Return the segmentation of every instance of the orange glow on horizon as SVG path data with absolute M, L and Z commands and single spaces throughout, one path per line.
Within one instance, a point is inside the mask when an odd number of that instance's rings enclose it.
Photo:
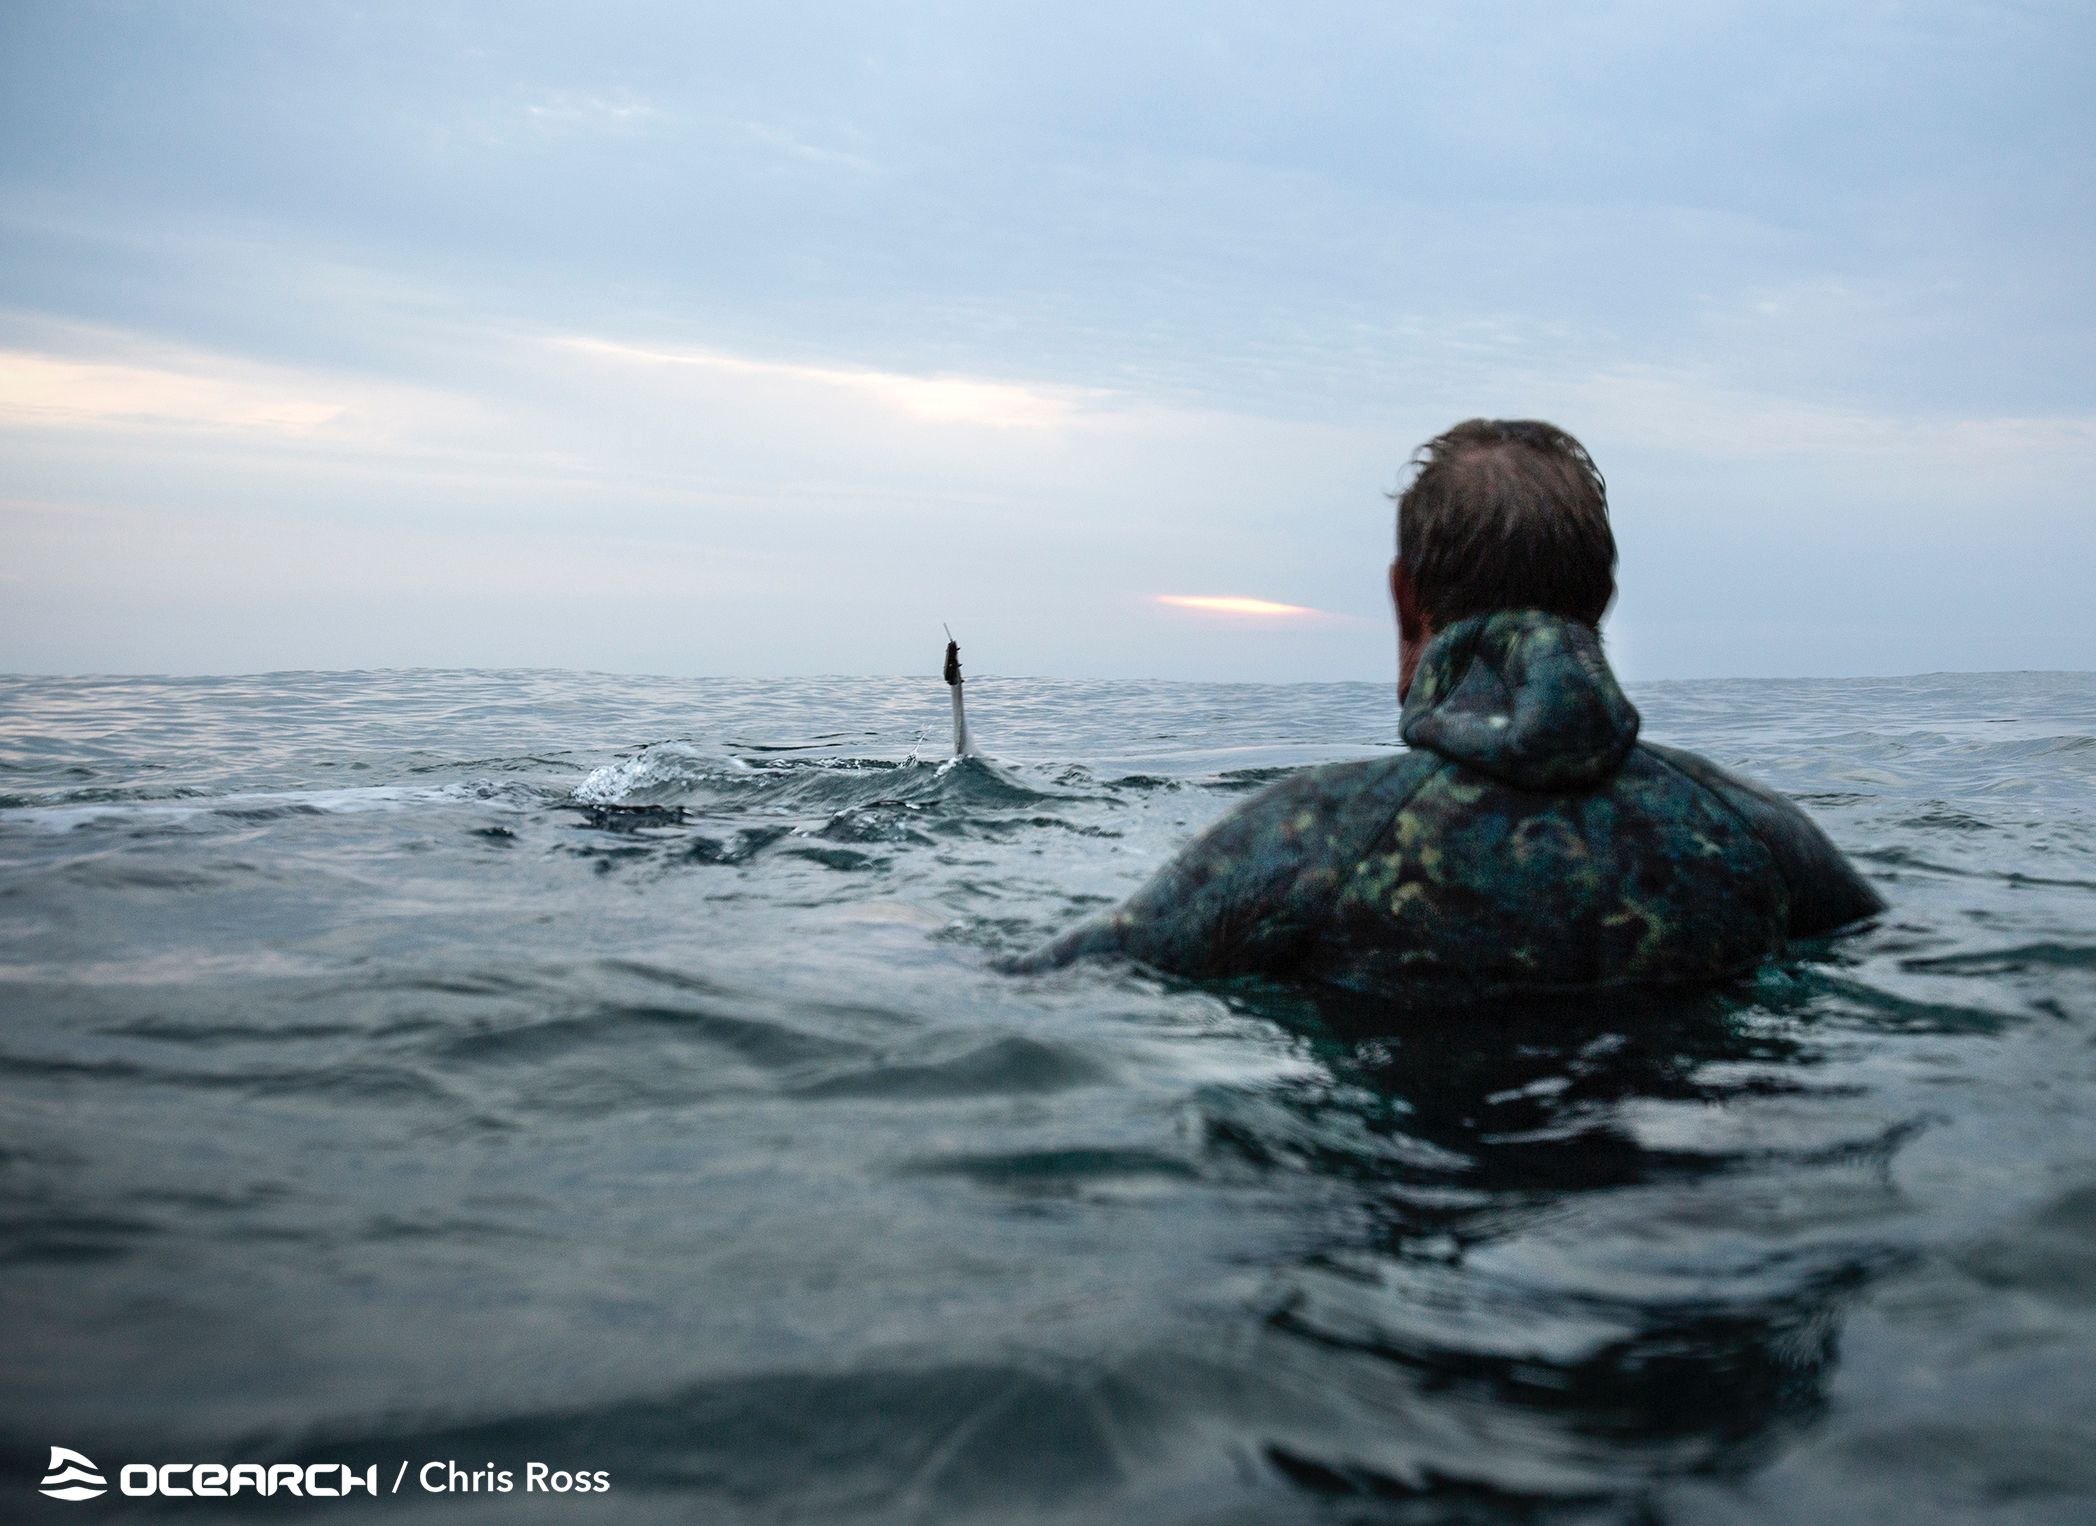
M 1244 597 L 1157 595 L 1155 601 L 1168 605 L 1214 612 L 1268 616 L 1310 615 L 1321 613 L 1315 609 Z

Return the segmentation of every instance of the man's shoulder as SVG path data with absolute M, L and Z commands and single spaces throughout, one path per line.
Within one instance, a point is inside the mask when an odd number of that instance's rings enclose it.
M 1886 905 L 1802 807 L 1772 787 L 1725 768 L 1693 752 L 1641 741 L 1637 748 L 1705 790 L 1744 823 L 1771 856 L 1790 889 L 1792 900 L 1791 932 L 1805 935 L 1846 926 L 1882 912 Z
M 1247 807 L 1269 801 L 1296 800 L 1347 800 L 1365 793 L 1376 793 L 1415 777 L 1421 778 L 1439 768 L 1451 766 L 1447 760 L 1425 750 L 1409 748 L 1370 758 L 1346 760 L 1303 768 L 1277 779 L 1245 803 Z
M 1809 821 L 1799 807 L 1775 789 L 1724 767 L 1699 754 L 1680 748 L 1639 740 L 1635 751 L 1651 756 L 1670 771 L 1703 788 L 1735 810 L 1751 817 L 1765 815 Z
M 1324 764 L 1296 771 L 1267 785 L 1217 824 L 1246 827 L 1267 823 L 1291 823 L 1304 832 L 1318 825 L 1329 829 L 1359 817 L 1390 816 L 1434 773 L 1452 766 L 1446 760 L 1425 750 L 1410 749 L 1383 756 Z
M 1337 873 L 1369 846 L 1426 780 L 1449 764 L 1430 753 L 1408 751 L 1382 757 L 1345 761 L 1306 768 L 1276 780 L 1207 827 L 1179 855 L 1174 869 L 1188 880 L 1209 883 L 1229 879 L 1241 890 L 1264 898 L 1306 873 L 1324 869 Z
M 1083 956 L 1118 954 L 1185 975 L 1203 976 L 1287 968 L 1322 921 L 1349 869 L 1423 780 L 1447 764 L 1430 754 L 1409 752 L 1311 767 L 1279 778 L 1210 825 L 1119 908 L 1075 929 L 1011 966 L 1018 970 L 1045 969 Z

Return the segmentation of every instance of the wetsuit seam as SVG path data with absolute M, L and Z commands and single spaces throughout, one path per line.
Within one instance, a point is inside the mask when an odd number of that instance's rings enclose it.
M 1392 807 L 1389 813 L 1372 832 L 1363 839 L 1364 846 L 1351 854 L 1347 861 L 1349 870 L 1356 868 L 1365 861 L 1369 849 L 1394 827 L 1397 819 L 1422 790 L 1446 771 L 1464 766 L 1444 755 L 1421 748 L 1436 760 L 1436 766 L 1425 771 L 1420 778 Z M 1331 897 L 1333 905 L 1344 893 L 1344 881 Z M 1328 905 L 1326 912 L 1328 918 L 1330 909 Z

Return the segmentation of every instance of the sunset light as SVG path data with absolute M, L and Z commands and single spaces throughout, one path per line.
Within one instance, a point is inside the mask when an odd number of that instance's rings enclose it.
M 1158 595 L 1157 602 L 1170 605 L 1214 612 L 1268 616 L 1282 616 L 1316 614 L 1320 611 L 1309 608 L 1244 597 Z

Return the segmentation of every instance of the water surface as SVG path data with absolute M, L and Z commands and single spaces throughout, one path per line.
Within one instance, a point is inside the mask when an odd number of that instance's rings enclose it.
M 992 966 L 1132 889 L 1199 826 L 1284 770 L 1396 746 L 1387 688 L 971 680 L 982 762 L 945 763 L 946 689 L 935 680 L 680 681 L 534 672 L 407 672 L 194 679 L 0 679 L 0 1409 L 11 1495 L 48 1512 L 150 1510 L 147 1500 L 47 1506 L 32 1491 L 53 1442 L 99 1459 L 488 1463 L 605 1469 L 610 1496 L 393 1496 L 348 1507 L 431 1518 L 765 1521 L 2088 1521 L 2096 1501 L 2096 674 L 1641 685 L 1646 734 L 1754 773 L 1801 800 L 1881 887 L 1893 910 L 1862 937 L 1801 947 L 1742 984 L 1693 995 L 1431 1015 L 1252 982 L 1200 987 L 1115 968 L 1014 979 Z

